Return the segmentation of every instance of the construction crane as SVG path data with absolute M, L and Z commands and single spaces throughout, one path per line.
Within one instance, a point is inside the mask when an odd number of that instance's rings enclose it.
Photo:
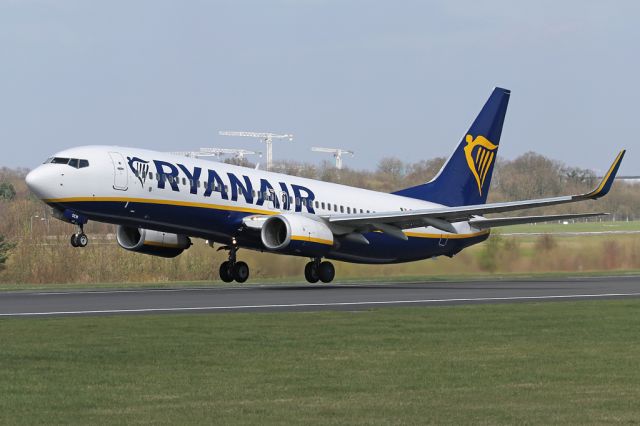
M 202 157 L 213 156 L 219 157 L 223 155 L 233 155 L 236 159 L 243 160 L 245 156 L 250 155 L 257 155 L 262 156 L 261 152 L 243 149 L 219 148 L 200 148 L 200 153 L 198 156 Z
M 350 150 L 346 150 L 338 148 L 311 147 L 311 151 L 317 152 L 332 153 L 335 158 L 335 165 L 336 169 L 341 170 L 342 168 L 342 155 L 347 154 L 354 156 L 354 152 Z
M 219 135 L 225 136 L 248 137 L 258 138 L 264 142 L 266 146 L 267 156 L 267 170 L 271 170 L 273 161 L 272 143 L 274 139 L 288 139 L 289 141 L 293 140 L 293 134 L 279 134 L 267 132 L 256 132 L 234 131 L 220 131 Z
M 220 148 L 200 148 L 200 151 L 188 151 L 172 152 L 171 154 L 184 156 L 193 158 L 210 157 L 220 157 L 224 155 L 232 155 L 236 158 L 240 160 L 244 159 L 245 156 L 250 155 L 257 155 L 262 156 L 261 152 L 254 151 L 242 149 Z

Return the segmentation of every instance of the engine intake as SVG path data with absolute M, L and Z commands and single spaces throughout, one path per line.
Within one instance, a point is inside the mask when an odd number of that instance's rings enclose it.
M 333 234 L 327 225 L 322 221 L 299 215 L 282 214 L 267 218 L 262 226 L 261 233 L 261 239 L 263 244 L 267 249 L 277 251 L 292 250 L 296 253 L 314 255 L 320 255 L 325 253 L 331 249 L 334 241 Z
M 172 258 L 177 256 L 192 245 L 190 238 L 185 235 L 168 233 L 140 228 L 124 226 L 117 227 L 116 236 L 118 244 L 123 248 L 130 251 L 157 256 L 168 258 Z

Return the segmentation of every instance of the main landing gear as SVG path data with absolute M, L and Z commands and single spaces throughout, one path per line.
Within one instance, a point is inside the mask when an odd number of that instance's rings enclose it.
M 223 282 L 229 283 L 235 280 L 237 283 L 244 283 L 249 277 L 250 272 L 248 266 L 245 262 L 236 260 L 236 255 L 238 247 L 234 245 L 219 248 L 218 250 L 229 250 L 229 260 L 224 262 L 220 265 L 219 272 L 220 277 Z
M 87 246 L 89 240 L 86 234 L 84 233 L 82 225 L 78 225 L 78 232 L 77 232 L 71 236 L 70 241 L 71 244 L 74 248 L 79 247 L 83 248 Z
M 335 268 L 331 262 L 325 261 L 321 261 L 321 258 L 314 258 L 311 262 L 307 263 L 304 271 L 306 280 L 310 283 L 316 283 L 321 280 L 324 283 L 329 283 L 334 279 L 335 275 Z

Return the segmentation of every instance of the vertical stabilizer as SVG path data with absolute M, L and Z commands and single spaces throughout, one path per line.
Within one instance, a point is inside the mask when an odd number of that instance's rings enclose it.
M 394 194 L 433 202 L 449 206 L 457 206 L 483 204 L 486 202 L 503 126 L 510 95 L 510 91 L 502 88 L 495 88 L 471 126 L 464 136 L 454 152 L 434 179 L 430 182 L 395 192 Z

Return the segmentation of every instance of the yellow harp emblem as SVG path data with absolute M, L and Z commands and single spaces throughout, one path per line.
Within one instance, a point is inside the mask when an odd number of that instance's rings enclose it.
M 498 146 L 493 144 L 483 136 L 478 136 L 474 139 L 471 135 L 467 134 L 465 140 L 467 144 L 464 148 L 465 156 L 469 167 L 476 180 L 478 186 L 479 194 L 482 195 L 482 189 L 488 172 L 494 160 Z

